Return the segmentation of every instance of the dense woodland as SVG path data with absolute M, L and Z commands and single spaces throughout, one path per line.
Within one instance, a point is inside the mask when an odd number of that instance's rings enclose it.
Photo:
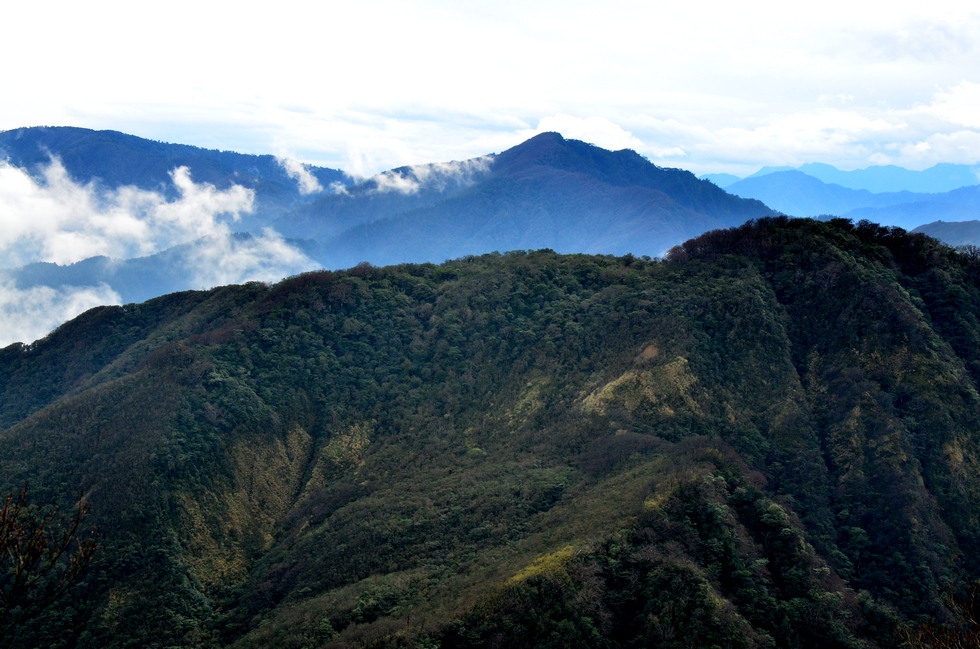
M 28 480 L 33 498 L 70 509 L 82 494 L 100 541 L 94 563 L 56 604 L 2 639 L 15 647 L 332 647 L 719 647 L 900 647 L 937 629 L 970 632 L 960 599 L 980 577 L 980 260 L 927 237 L 865 223 L 769 218 L 703 235 L 672 250 L 664 259 L 556 254 L 548 250 L 467 257 L 451 262 L 304 274 L 271 286 L 256 283 L 166 296 L 142 304 L 92 309 L 36 343 L 0 349 L 0 486 L 13 493 Z

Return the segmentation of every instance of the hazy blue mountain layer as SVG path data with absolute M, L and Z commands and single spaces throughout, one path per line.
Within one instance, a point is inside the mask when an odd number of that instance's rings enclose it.
M 318 259 L 328 268 L 347 267 L 362 260 L 377 264 L 444 260 L 466 254 L 546 247 L 562 252 L 594 252 L 658 256 L 677 243 L 711 228 L 729 226 L 774 213 L 759 201 L 739 199 L 683 170 L 658 167 L 631 150 L 612 152 L 583 142 L 563 139 L 558 133 L 545 133 L 498 155 L 464 163 L 473 172 L 454 177 L 454 183 L 419 180 L 410 192 L 379 188 L 377 179 L 349 191 L 347 195 L 327 196 L 274 222 L 277 229 L 287 236 L 317 239 L 323 247 Z M 388 172 L 402 179 L 419 172 L 420 168 Z M 440 178 L 427 170 L 426 177 Z
M 173 165 L 188 165 L 196 182 L 210 182 L 223 189 L 238 181 L 255 189 L 261 208 L 242 228 L 269 223 L 295 247 L 326 269 L 346 268 L 360 263 L 438 262 L 465 255 L 519 249 L 550 248 L 559 251 L 658 256 L 679 242 L 713 228 L 730 226 L 775 213 L 759 201 L 740 199 L 683 170 L 658 167 L 631 150 L 613 152 L 552 133 L 543 134 L 509 150 L 475 159 L 393 169 L 353 185 L 310 196 L 300 196 L 296 183 L 271 156 L 248 156 L 159 143 L 117 133 L 65 128 L 15 130 L 0 135 L 0 147 L 9 152 L 11 162 L 31 168 L 48 161 L 48 151 L 58 155 L 78 181 L 96 180 L 107 187 L 129 184 L 165 191 Z M 152 256 L 129 260 L 90 259 L 68 266 L 37 264 L 3 273 L 21 289 L 37 286 L 88 286 L 105 282 L 127 301 L 141 301 L 160 294 L 214 285 L 197 281 L 201 270 L 190 243 Z M 313 169 L 323 185 L 341 176 L 333 170 Z
M 211 184 L 222 190 L 236 184 L 255 190 L 256 208 L 254 214 L 244 214 L 236 229 L 246 231 L 261 227 L 285 211 L 310 198 L 300 193 L 297 182 L 272 155 L 253 155 L 206 149 L 188 145 L 158 142 L 114 131 L 101 131 L 72 127 L 31 127 L 0 132 L 0 158 L 35 174 L 55 156 L 60 159 L 73 179 L 81 183 L 96 182 L 107 190 L 129 185 L 157 192 L 169 198 L 177 198 L 177 193 L 168 173 L 176 167 L 189 166 L 194 182 Z M 339 170 L 310 166 L 306 169 L 326 188 L 334 182 L 350 183 L 351 179 Z
M 709 180 L 721 188 L 725 188 L 743 179 L 741 177 L 725 173 L 718 173 L 714 174 L 705 174 L 699 177 L 702 179 Z
M 758 199 L 782 213 L 797 216 L 811 216 L 834 215 L 858 220 L 865 219 L 878 223 L 911 229 L 928 222 L 938 220 L 958 221 L 976 217 L 980 208 L 980 186 L 973 185 L 938 194 L 925 194 L 909 192 L 873 193 L 867 190 L 857 190 L 823 182 L 800 171 L 790 170 L 747 178 L 728 186 L 727 191 L 740 196 Z
M 961 187 L 980 184 L 980 166 L 942 163 L 921 171 L 914 171 L 892 165 L 874 166 L 863 169 L 848 171 L 842 171 L 828 164 L 816 163 L 808 163 L 798 167 L 798 170 L 826 182 L 853 189 L 864 189 L 876 193 L 883 193 L 907 191 L 921 193 L 945 193 Z
M 785 166 L 766 166 L 746 178 L 756 178 L 783 171 L 799 171 L 829 184 L 836 184 L 849 189 L 867 190 L 873 193 L 890 193 L 907 191 L 921 193 L 943 193 L 962 187 L 980 184 L 980 166 L 942 163 L 921 171 L 910 170 L 892 165 L 876 166 L 850 171 L 843 171 L 831 165 L 820 163 L 807 163 L 796 168 Z M 723 188 L 743 179 L 728 174 L 706 174 L 703 178 L 711 179 Z
M 975 220 L 952 222 L 939 220 L 935 222 L 922 225 L 915 229 L 914 232 L 926 234 L 952 246 L 958 246 L 969 245 L 980 246 L 980 220 Z
M 775 172 L 747 178 L 729 186 L 726 191 L 741 196 L 758 198 L 782 213 L 795 216 L 813 216 L 831 214 L 841 216 L 855 209 L 867 207 L 882 207 L 905 202 L 914 202 L 923 196 L 907 192 L 876 194 L 866 190 L 855 190 L 824 182 L 797 170 Z
M 956 221 L 973 220 L 980 217 L 980 186 L 967 186 L 943 194 L 919 195 L 919 199 L 911 202 L 895 204 L 887 207 L 867 207 L 859 208 L 845 214 L 849 218 L 857 220 L 865 219 L 877 222 L 913 229 L 923 224 L 939 220 L 948 221 Z

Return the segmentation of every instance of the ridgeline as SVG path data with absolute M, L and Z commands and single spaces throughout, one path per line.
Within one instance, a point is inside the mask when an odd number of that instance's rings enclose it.
M 528 252 L 462 258 L 452 262 L 304 274 L 271 286 L 252 284 L 168 295 L 142 304 L 93 309 L 30 346 L 14 345 L 0 351 L 0 482 L 10 492 L 29 480 L 35 498 L 69 507 L 84 493 L 103 545 L 95 564 L 62 600 L 4 642 L 21 647 L 599 647 L 899 647 L 903 625 L 951 616 L 944 594 L 980 578 L 980 261 L 925 236 L 863 223 L 768 218 L 708 233 L 671 250 L 665 260 Z

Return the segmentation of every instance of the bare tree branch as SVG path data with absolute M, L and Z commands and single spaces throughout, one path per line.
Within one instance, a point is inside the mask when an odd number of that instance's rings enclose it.
M 27 483 L 18 493 L 7 495 L 0 509 L 0 641 L 6 636 L 12 627 L 33 617 L 49 606 L 69 588 L 92 561 L 99 546 L 95 528 L 83 536 L 82 523 L 88 512 L 88 506 L 80 496 L 72 516 L 62 515 L 57 506 L 39 506 L 29 502 Z

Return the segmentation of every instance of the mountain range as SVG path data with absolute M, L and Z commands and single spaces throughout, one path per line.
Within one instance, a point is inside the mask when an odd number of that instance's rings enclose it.
M 759 201 L 739 199 L 683 170 L 658 167 L 631 150 L 613 152 L 554 133 L 544 133 L 500 154 L 460 163 L 396 169 L 354 187 L 344 194 L 322 197 L 301 210 L 283 216 L 273 224 L 286 237 L 311 237 L 321 245 L 318 259 L 328 268 L 344 268 L 360 261 L 383 264 L 404 262 L 437 261 L 484 252 L 547 247 L 560 252 L 600 252 L 610 254 L 662 255 L 669 247 L 709 229 L 740 224 L 746 220 L 774 213 Z
M 26 170 L 35 185 L 31 200 L 76 201 L 85 194 L 92 222 L 104 221 L 133 208 L 124 202 L 133 191 L 142 191 L 164 211 L 191 210 L 183 225 L 187 232 L 164 245 L 143 241 L 144 254 L 79 256 L 59 263 L 41 258 L 28 263 L 0 263 L 0 311 L 20 311 L 19 301 L 36 299 L 34 290 L 57 291 L 53 299 L 90 306 L 93 298 L 79 299 L 86 291 L 122 303 L 139 302 L 167 293 L 253 279 L 270 281 L 306 270 L 347 268 L 363 262 L 379 265 L 408 262 L 436 262 L 494 251 L 548 248 L 557 251 L 660 257 L 672 246 L 711 229 L 736 226 L 748 220 L 780 213 L 801 216 L 838 216 L 913 229 L 930 223 L 968 221 L 980 214 L 980 186 L 974 184 L 942 193 L 876 192 L 825 182 L 820 178 L 876 188 L 899 186 L 943 187 L 977 178 L 969 167 L 943 164 L 919 173 L 888 166 L 843 173 L 827 165 L 808 164 L 796 169 L 766 168 L 723 189 L 684 170 L 658 167 L 631 150 L 610 151 L 553 133 L 543 133 L 511 149 L 468 160 L 400 167 L 361 180 L 341 172 L 268 155 L 258 156 L 156 142 L 117 132 L 63 127 L 39 127 L 0 132 L 0 153 L 9 168 Z M 200 221 L 215 220 L 210 228 L 194 228 L 195 210 L 215 210 L 237 191 L 249 192 L 248 210 L 241 200 L 233 215 L 207 214 Z M 70 186 L 53 188 L 49 171 L 54 161 L 64 169 Z M 24 329 L 23 337 L 40 336 L 61 320 Z M 193 191 L 178 182 L 175 169 L 185 169 Z M 962 227 L 955 243 L 980 243 L 980 239 L 964 239 Z M 62 235 L 49 232 L 38 234 L 33 242 Z M 942 238 L 949 229 L 939 226 L 929 230 Z M 63 212 L 81 208 L 65 203 Z
M 846 188 L 839 185 L 825 183 L 800 171 L 792 170 L 775 172 L 742 180 L 728 186 L 727 191 L 740 196 L 758 198 L 782 213 L 797 216 L 813 216 L 832 215 L 859 220 L 865 219 L 885 225 L 892 225 L 910 229 L 935 220 L 959 221 L 976 217 L 980 208 L 980 185 L 967 186 L 939 194 L 923 194 L 906 191 L 881 193 Z
M 658 167 L 633 151 L 609 151 L 553 133 L 541 134 L 509 150 L 469 160 L 402 167 L 357 182 L 336 170 L 307 166 L 302 168 L 319 182 L 319 190 L 306 192 L 285 163 L 271 156 L 254 156 L 153 142 L 117 132 L 66 128 L 32 128 L 0 133 L 0 151 L 13 166 L 28 169 L 43 187 L 43 168 L 55 157 L 74 181 L 111 194 L 129 186 L 159 193 L 169 200 L 180 200 L 171 173 L 175 167 L 187 167 L 193 180 L 224 191 L 239 185 L 254 193 L 254 210 L 224 224 L 237 236 L 224 242 L 225 248 L 246 247 L 269 226 L 286 238 L 286 242 L 304 262 L 285 266 L 288 274 L 317 267 L 336 269 L 364 263 L 432 262 L 498 250 L 550 248 L 558 251 L 657 256 L 686 239 L 713 228 L 726 227 L 775 213 L 759 201 L 737 198 L 684 170 Z M 215 285 L 200 279 L 201 257 L 211 241 L 188 241 L 146 257 L 121 258 L 93 257 L 65 265 L 41 261 L 0 272 L 21 291 L 41 286 L 108 286 L 125 302 L 139 302 L 164 293 Z M 221 275 L 224 283 L 250 278 Z
M 735 195 L 757 199 L 783 214 L 814 217 L 840 216 L 858 221 L 863 220 L 911 229 L 938 221 L 962 221 L 976 219 L 980 213 L 980 186 L 974 169 L 964 165 L 937 165 L 919 173 L 895 167 L 875 167 L 845 173 L 829 165 L 808 164 L 795 169 L 766 167 L 744 180 L 727 174 L 704 176 Z M 909 189 L 929 190 L 929 194 Z
M 844 171 L 823 163 L 808 163 L 797 167 L 777 167 L 765 166 L 746 178 L 756 178 L 773 173 L 788 171 L 798 171 L 828 184 L 835 184 L 850 189 L 867 190 L 873 193 L 890 193 L 906 191 L 921 193 L 944 193 L 961 187 L 980 184 L 980 166 L 942 163 L 921 171 L 910 170 L 893 165 L 883 165 L 848 171 Z M 743 179 L 735 174 L 707 174 L 700 177 L 710 180 L 724 189 Z
M 871 224 L 778 217 L 707 233 L 669 250 L 663 260 L 537 251 L 462 257 L 456 261 L 305 273 L 273 285 L 254 283 L 166 295 L 141 304 L 94 308 L 32 344 L 0 349 L 0 488 L 12 492 L 28 481 L 34 499 L 70 510 L 82 493 L 101 546 L 94 563 L 60 601 L 0 640 L 10 647 L 374 649 L 699 647 L 896 649 L 923 629 L 966 629 L 971 623 L 952 603 L 980 572 L 980 260 L 925 236 Z
M 42 170 L 55 157 L 60 160 L 74 180 L 82 184 L 95 183 L 103 190 L 113 190 L 127 186 L 158 192 L 169 199 L 179 198 L 169 173 L 176 167 L 187 166 L 191 171 L 196 182 L 212 184 L 220 190 L 239 185 L 255 191 L 256 203 L 253 213 L 245 213 L 235 229 L 243 231 L 255 230 L 307 200 L 282 160 L 270 155 L 253 155 L 206 149 L 188 145 L 158 142 L 115 131 L 101 131 L 72 127 L 31 127 L 0 132 L 0 160 L 29 171 L 39 181 L 43 180 Z M 306 170 L 325 188 L 337 183 L 348 184 L 353 180 L 338 170 L 306 165 Z

